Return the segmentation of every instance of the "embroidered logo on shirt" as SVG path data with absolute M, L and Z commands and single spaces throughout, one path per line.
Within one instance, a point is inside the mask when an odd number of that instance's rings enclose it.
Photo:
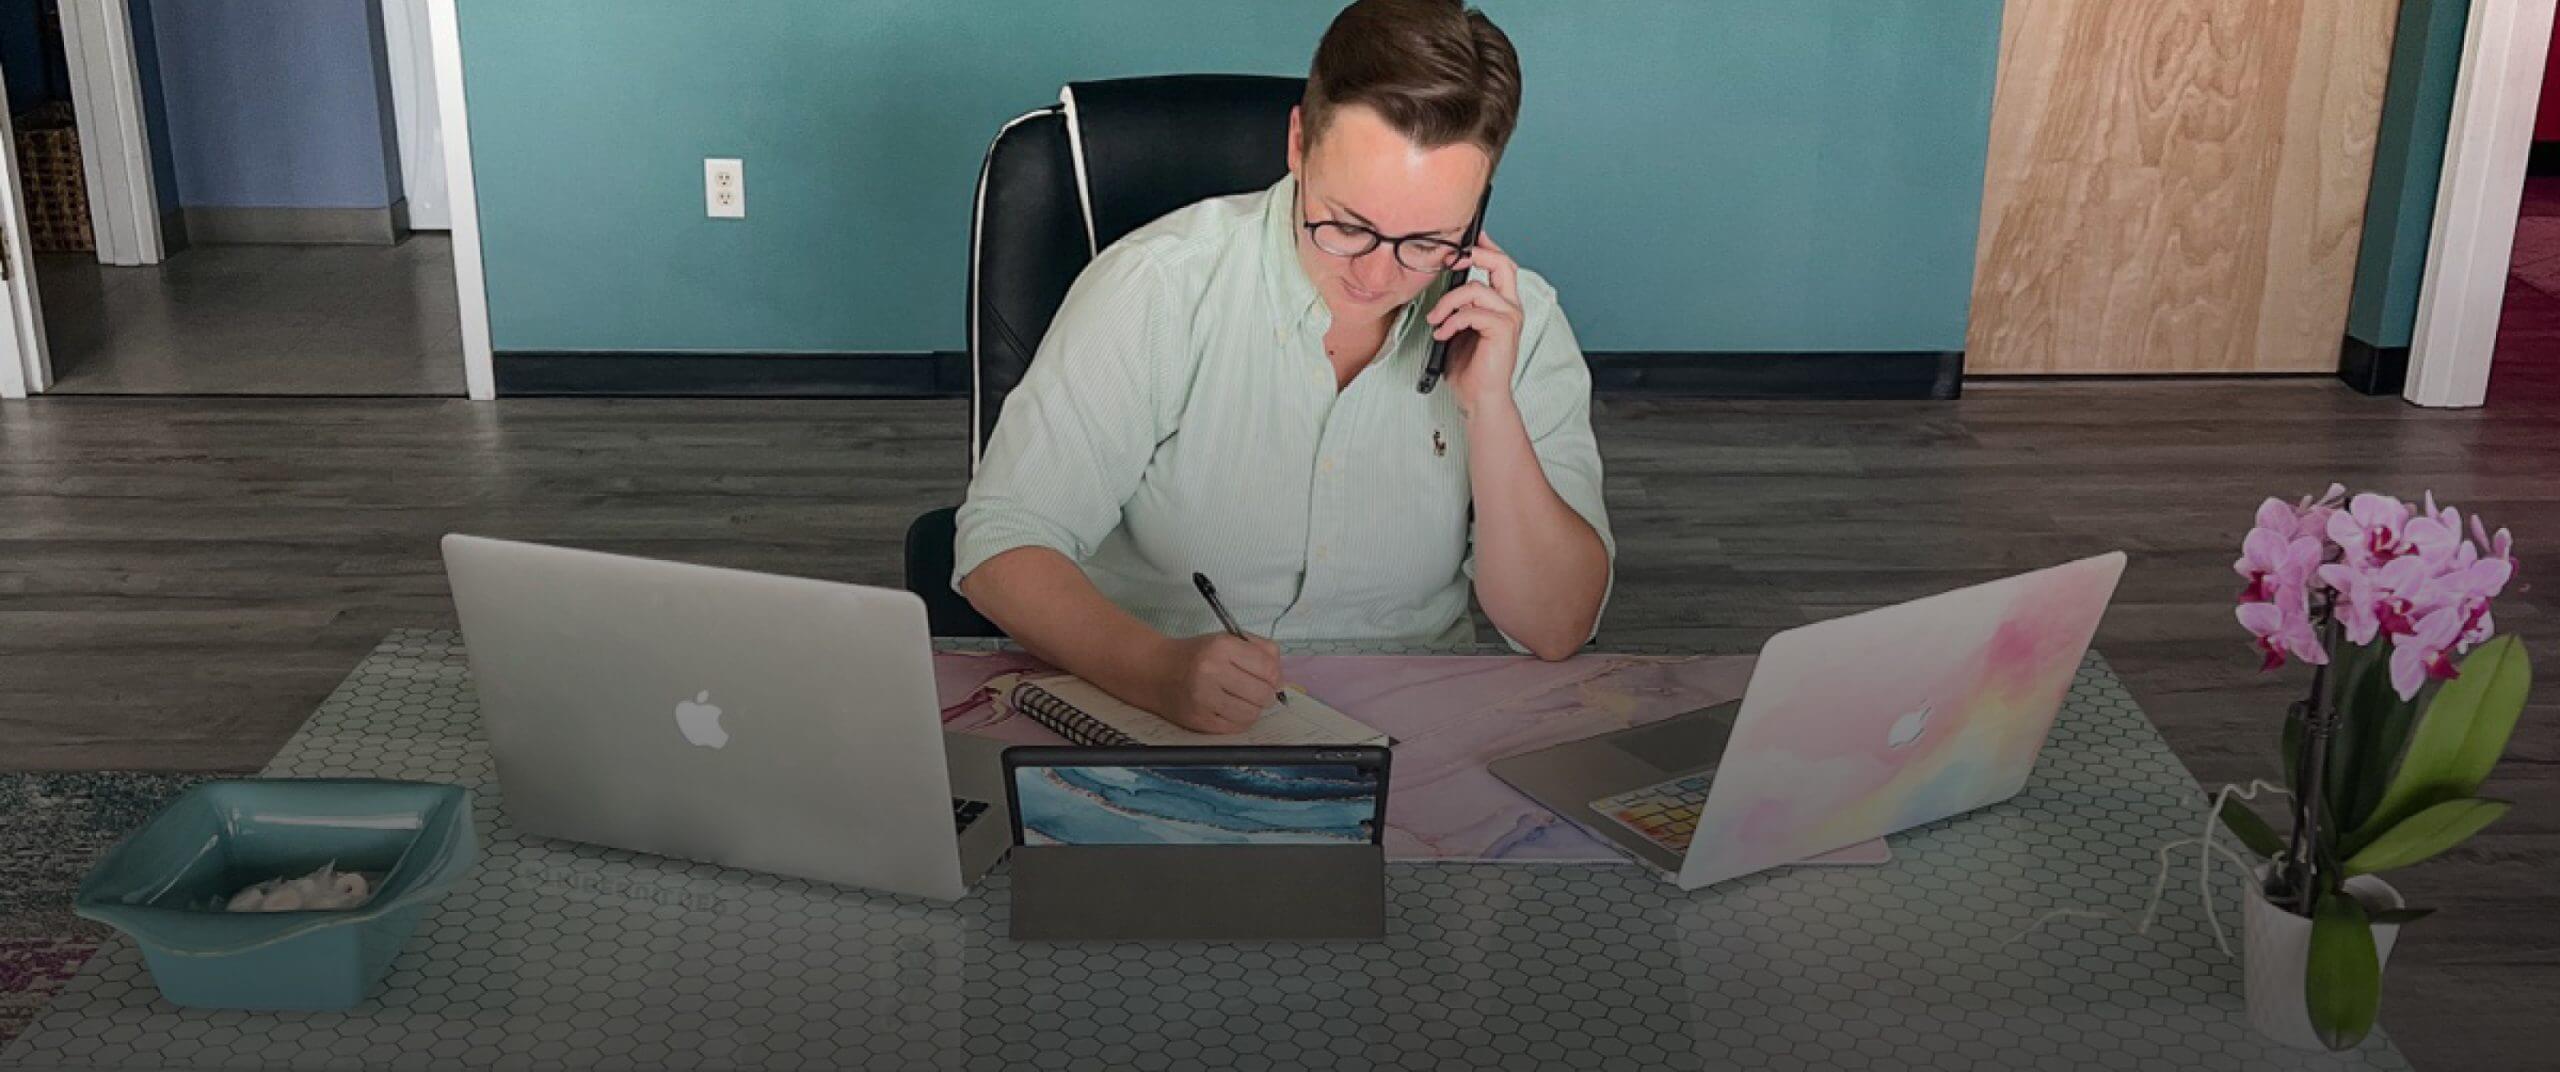
M 1447 451 L 1447 444 L 1440 429 L 1434 428 L 1432 435 L 1432 444 L 1434 457 L 1444 457 Z

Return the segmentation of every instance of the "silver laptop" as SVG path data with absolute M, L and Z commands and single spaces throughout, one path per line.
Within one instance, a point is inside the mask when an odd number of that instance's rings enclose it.
M 1784 864 L 1882 862 L 1881 836 L 2008 799 L 2023 788 L 2124 568 L 2125 555 L 2116 552 L 1780 633 L 1763 646 L 1743 701 L 1495 761 L 1492 774 L 1690 889 Z
M 517 829 L 530 833 L 896 893 L 956 899 L 1003 856 L 1011 841 L 999 743 L 942 730 L 924 607 L 912 593 L 449 534 L 442 545 L 507 812 Z

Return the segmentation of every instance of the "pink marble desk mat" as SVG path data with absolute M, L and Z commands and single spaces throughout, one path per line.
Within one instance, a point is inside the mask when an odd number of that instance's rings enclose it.
M 1749 680 L 1752 657 L 1588 654 L 1555 664 L 1517 656 L 1417 655 L 1305 655 L 1286 658 L 1283 676 L 1313 696 L 1397 739 L 1391 781 L 1386 849 L 1391 860 L 1459 862 L 1626 863 L 1624 857 L 1496 779 L 1486 768 L 1493 759 L 1647 722 L 1738 698 Z M 1060 738 L 1027 719 L 1007 718 L 982 689 L 985 682 L 1008 672 L 1041 667 L 1027 654 L 938 653 L 935 657 L 939 693 L 947 728 L 1018 743 L 1063 744 Z

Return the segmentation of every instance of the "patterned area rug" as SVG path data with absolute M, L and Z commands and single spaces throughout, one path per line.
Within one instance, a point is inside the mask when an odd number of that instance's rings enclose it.
M 99 854 L 188 785 L 221 775 L 124 772 L 0 773 L 0 1049 L 41 1013 L 55 992 L 72 977 L 110 932 L 106 928 L 71 914 L 73 892 Z

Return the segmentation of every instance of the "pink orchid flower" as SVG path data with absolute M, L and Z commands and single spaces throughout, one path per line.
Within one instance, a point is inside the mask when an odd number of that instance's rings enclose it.
M 2265 656 L 2263 669 L 2272 670 L 2283 666 L 2288 654 L 2310 664 L 2325 665 L 2329 656 L 2321 645 L 2308 613 L 2307 593 L 2302 587 L 2294 586 L 2279 590 L 2272 601 L 2242 603 L 2236 611 L 2239 622 L 2257 638 L 2256 646 Z
M 2459 607 L 2444 607 L 2420 620 L 2414 633 L 2394 638 L 2390 669 L 2391 680 L 2395 691 L 2403 700 L 2412 700 L 2429 680 L 2450 680 L 2458 675 L 2458 669 L 2448 657 L 2448 651 L 2464 631 L 2465 615 Z
M 2463 526 L 2459 511 L 2450 508 L 2438 509 L 2430 492 L 2426 493 L 2422 511 L 2405 524 L 2401 535 L 2409 553 L 2430 561 L 2441 561 L 2451 556 L 2463 542 Z
M 2253 531 L 2268 531 L 2288 540 L 2299 531 L 2300 516 L 2295 507 L 2271 496 L 2262 502 L 2255 515 Z
M 2332 563 L 2319 567 L 2317 578 L 2337 594 L 2331 605 L 2350 643 L 2361 645 L 2371 642 L 2377 634 L 2397 636 L 2415 632 L 2417 618 L 2444 598 L 2434 589 L 2431 564 L 2416 556 L 2403 556 L 2376 568 L 2360 568 L 2342 563 Z
M 2380 605 L 2386 594 L 2373 573 L 2340 563 L 2319 566 L 2317 578 L 2336 592 L 2333 609 L 2349 643 L 2360 645 L 2371 642 L 2381 630 Z
M 2515 562 L 2509 557 L 2489 557 L 2471 563 L 2459 573 L 2461 587 L 2466 593 L 2481 599 L 2494 599 L 2514 576 Z
M 2460 671 L 2453 660 L 2496 634 L 2492 604 L 2519 569 L 2509 531 L 2491 532 L 2481 519 L 2438 504 L 2430 491 L 2414 506 L 2387 495 L 2367 493 L 2347 498 L 2343 486 L 2333 485 L 2325 495 L 2288 504 L 2272 499 L 2261 504 L 2234 569 L 2247 583 L 2236 611 L 2271 670 L 2294 658 L 2319 665 L 2329 662 L 2320 631 L 2334 619 L 2345 642 L 2360 646 L 2389 643 L 2392 686 L 2403 698 L 2413 699 L 2429 681 L 2452 679 Z
M 2489 602 L 2484 600 L 2466 610 L 2464 630 L 2456 644 L 2456 650 L 2466 653 L 2479 644 L 2491 639 L 2495 634 L 2495 625 Z
M 2470 519 L 2470 530 L 2475 544 L 2487 558 L 2513 563 L 2512 546 L 2512 537 L 2509 530 L 2502 528 L 2496 532 L 2493 539 L 2476 513 Z
M 2330 520 L 2338 511 L 2339 505 L 2345 501 L 2348 492 L 2343 484 L 2333 482 L 2323 495 L 2315 499 L 2307 495 L 2301 499 L 2294 511 L 2298 519 L 2297 533 L 2325 537 Z
M 2314 535 L 2294 535 L 2289 531 L 2294 521 L 2289 508 L 2271 498 L 2267 504 L 2283 515 L 2276 525 L 2268 525 L 2267 511 L 2261 508 L 2261 527 L 2254 528 L 2244 540 L 2244 555 L 2234 563 L 2234 570 L 2248 582 L 2238 598 L 2243 602 L 2263 602 L 2273 599 L 2280 589 L 2306 587 L 2323 554 L 2321 543 Z
M 2380 630 L 2394 637 L 2416 632 L 2418 619 L 2444 600 L 2444 595 L 2434 584 L 2434 569 L 2423 557 L 2403 556 L 2369 572 L 2370 583 L 2375 595 L 2374 611 Z
M 2409 550 L 2404 531 L 2411 521 L 2408 505 L 2390 497 L 2372 493 L 2353 496 L 2346 511 L 2333 514 L 2327 523 L 2326 534 L 2344 550 L 2346 563 L 2361 568 L 2368 568 L 2401 556 Z
M 2444 578 L 2442 583 L 2455 595 L 2450 606 L 2462 614 L 2463 624 L 2456 645 L 2457 650 L 2465 652 L 2494 635 L 2494 624 L 2490 610 L 2492 602 L 2513 575 L 2513 564 L 2507 559 L 2489 558 L 2470 563 L 2467 568 Z

